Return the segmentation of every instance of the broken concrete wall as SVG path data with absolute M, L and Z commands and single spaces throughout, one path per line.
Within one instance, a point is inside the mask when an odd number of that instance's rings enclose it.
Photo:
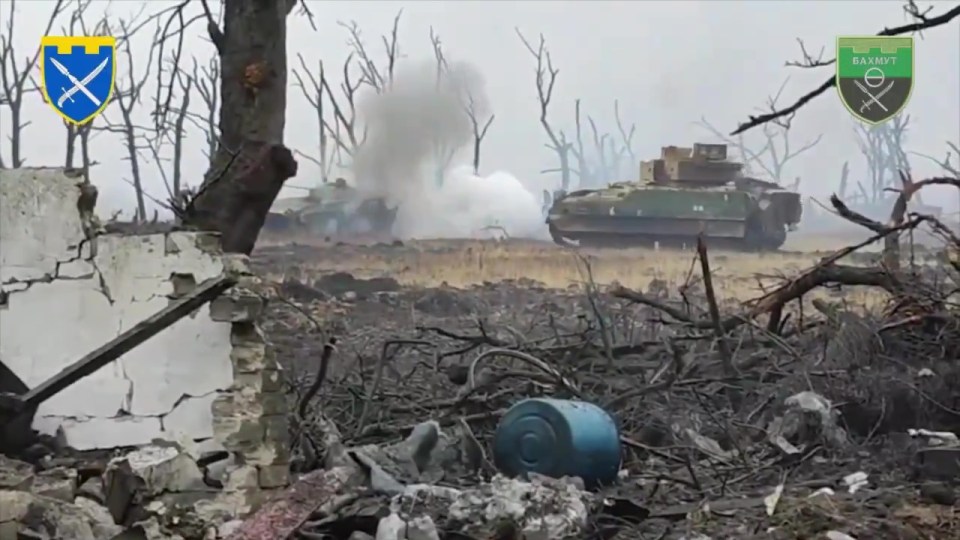
M 0 169 L 0 361 L 32 388 L 155 312 L 199 282 L 227 271 L 240 276 L 240 286 L 43 404 L 33 423 L 38 431 L 61 436 L 66 444 L 79 450 L 144 445 L 156 441 L 208 440 L 231 452 L 244 469 L 242 488 L 274 487 L 287 484 L 285 405 L 276 362 L 267 357 L 265 341 L 255 321 L 263 307 L 261 297 L 254 292 L 258 281 L 246 271 L 245 257 L 221 254 L 217 237 L 208 233 L 180 232 L 145 235 L 101 234 L 93 210 L 97 192 L 74 171 L 49 168 Z

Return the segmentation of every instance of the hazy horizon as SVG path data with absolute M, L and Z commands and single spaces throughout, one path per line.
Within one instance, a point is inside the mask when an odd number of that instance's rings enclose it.
M 613 102 L 618 99 L 623 122 L 636 125 L 633 150 L 639 160 L 657 156 L 661 146 L 720 141 L 697 123 L 703 117 L 724 134 L 764 107 L 767 99 L 787 81 L 779 104 L 788 104 L 835 73 L 832 66 L 812 70 L 787 67 L 784 62 L 800 59 L 799 37 L 810 50 L 832 58 L 836 35 L 865 35 L 908 22 L 899 1 L 763 2 L 328 2 L 310 1 L 318 31 L 295 9 L 288 21 L 288 105 L 284 144 L 297 151 L 315 156 L 317 144 L 315 116 L 292 75 L 301 54 L 312 69 L 323 59 L 332 87 L 339 87 L 348 34 L 338 21 L 356 20 L 375 59 L 383 58 L 380 35 L 388 32 L 399 7 L 404 9 L 400 24 L 401 66 L 434 61 L 429 34 L 431 26 L 441 38 L 448 62 L 467 62 L 478 74 L 490 111 L 497 115 L 483 144 L 480 177 L 502 171 L 515 177 L 539 199 L 540 189 L 556 187 L 557 175 L 540 173 L 557 165 L 539 121 L 534 61 L 514 32 L 518 27 L 534 44 L 541 32 L 559 73 L 548 117 L 555 129 L 573 133 L 574 101 L 580 99 L 583 112 L 594 119 L 600 131 L 619 137 L 613 117 Z M 949 141 L 960 142 L 960 24 L 955 21 L 915 37 L 915 85 L 906 112 L 911 118 L 906 149 L 943 159 Z M 796 114 L 790 136 L 793 149 L 822 134 L 822 142 L 787 165 L 784 181 L 800 176 L 803 193 L 823 198 L 836 189 L 843 161 L 850 160 L 851 181 L 864 178 L 866 168 L 854 134 L 855 122 L 832 89 Z M 98 209 L 101 216 L 135 207 L 123 145 L 117 134 L 99 133 L 91 140 L 92 158 L 98 162 L 90 174 L 100 191 Z M 61 166 L 64 160 L 65 132 L 59 117 L 43 103 L 38 92 L 25 96 L 22 143 L 26 166 Z M 14 48 L 19 62 L 35 51 L 54 1 L 17 2 Z M 203 134 L 192 125 L 186 134 L 190 142 L 184 161 L 184 180 L 198 185 L 206 169 Z M 183 64 L 189 69 L 194 57 L 202 65 L 215 53 L 201 21 L 187 30 Z M 128 18 L 145 6 L 143 2 L 93 2 L 85 16 L 90 27 L 109 9 L 112 16 Z M 167 195 L 155 165 L 144 160 L 146 192 L 163 201 Z M 320 181 L 318 166 L 299 156 L 300 172 L 290 186 L 310 186 Z M 136 121 L 149 126 L 156 82 L 148 78 Z M 147 28 L 132 39 L 138 71 L 145 68 L 151 32 Z M 910 156 L 916 177 L 938 174 L 940 167 L 918 156 Z M 938 199 L 935 191 L 926 197 L 953 211 L 958 206 L 955 192 Z M 747 147 L 758 148 L 764 141 L 760 128 L 746 133 Z M 171 6 L 174 2 L 150 1 L 143 15 Z M 9 130 L 9 109 L 0 107 L 0 130 Z M 0 152 L 9 167 L 10 145 L 5 132 Z M 470 164 L 470 151 L 459 153 L 452 166 Z M 956 5 L 950 2 L 932 2 L 935 14 Z M 0 12 L 0 31 L 5 31 L 8 4 Z M 113 103 L 106 113 L 112 120 L 120 120 Z M 120 57 L 118 78 L 130 68 Z M 592 134 L 586 125 L 585 144 L 592 146 Z M 298 195 L 297 189 L 285 188 L 281 196 Z M 200 6 L 189 4 L 188 10 L 200 13 Z

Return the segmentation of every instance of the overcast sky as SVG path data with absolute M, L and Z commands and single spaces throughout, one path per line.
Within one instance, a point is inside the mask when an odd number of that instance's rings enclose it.
M 533 189 L 553 181 L 539 171 L 555 166 L 541 130 L 534 78 L 534 61 L 514 33 L 517 26 L 533 41 L 542 32 L 559 73 L 549 119 L 559 128 L 572 128 L 574 99 L 580 98 L 585 112 L 595 117 L 602 131 L 614 131 L 613 100 L 619 98 L 624 122 L 637 124 L 635 150 L 639 156 L 654 157 L 662 145 L 713 141 L 710 133 L 694 124 L 703 116 L 725 133 L 755 110 L 790 77 L 782 98 L 785 103 L 819 84 L 834 72 L 831 66 L 814 71 L 785 67 L 784 61 L 799 58 L 798 36 L 815 52 L 824 47 L 831 56 L 836 36 L 866 34 L 907 22 L 899 1 L 828 1 L 519 2 L 462 1 L 458 2 L 308 2 L 316 18 L 316 32 L 303 16 L 290 16 L 288 40 L 289 64 L 292 69 L 300 52 L 312 66 L 321 58 L 335 74 L 347 53 L 346 32 L 336 21 L 353 19 L 359 23 L 370 46 L 379 53 L 379 35 L 388 31 L 397 8 L 404 7 L 399 43 L 409 62 L 433 57 L 428 32 L 432 25 L 442 38 L 448 59 L 473 63 L 483 74 L 496 119 L 484 144 L 483 171 L 508 170 Z M 912 116 L 909 150 L 944 156 L 947 140 L 960 141 L 960 22 L 929 31 L 916 45 L 916 83 L 906 112 Z M 853 132 L 854 122 L 832 90 L 799 113 L 793 124 L 792 144 L 798 145 L 822 133 L 823 143 L 793 163 L 786 177 L 801 176 L 805 192 L 823 195 L 835 188 L 843 160 L 850 159 L 854 176 L 864 171 Z M 120 141 L 114 134 L 99 134 L 93 142 L 94 181 L 101 189 L 100 212 L 133 207 L 132 189 L 121 179 L 130 177 Z M 61 165 L 64 148 L 62 123 L 37 94 L 28 95 L 23 116 L 31 122 L 22 135 L 27 165 Z M 53 1 L 18 1 L 14 41 L 20 59 L 35 51 Z M 298 88 L 290 85 L 285 144 L 303 152 L 314 153 L 318 132 Z M 198 182 L 205 168 L 200 134 L 194 130 L 184 170 L 187 181 Z M 95 1 L 86 19 L 96 21 L 107 9 L 115 16 L 130 17 L 144 2 L 116 0 L 110 4 Z M 205 27 L 196 23 L 188 32 L 188 49 L 204 63 L 214 49 L 202 39 Z M 300 173 L 291 183 L 307 186 L 318 179 L 317 168 L 302 159 Z M 2 109 L 0 153 L 9 161 L 9 110 Z M 165 192 L 153 165 L 147 164 L 147 190 L 162 199 Z M 145 124 L 152 106 L 152 82 L 138 118 Z M 134 39 L 139 58 L 147 55 L 149 32 Z M 915 157 L 914 166 L 920 174 L 937 172 L 937 167 Z M 166 7 L 174 2 L 148 1 L 146 14 Z M 4 0 L 0 23 L 5 32 L 9 4 Z M 953 6 L 956 2 L 934 2 L 936 13 Z M 756 144 L 762 135 L 751 133 L 747 141 Z M 199 1 L 187 8 L 200 14 Z M 121 61 L 119 74 L 129 68 Z M 119 118 L 113 107 L 107 114 Z

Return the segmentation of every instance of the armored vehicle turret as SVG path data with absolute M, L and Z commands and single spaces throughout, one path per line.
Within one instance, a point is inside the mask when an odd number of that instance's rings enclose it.
M 651 244 L 655 242 L 671 244 L 690 244 L 702 233 L 711 243 L 755 250 L 776 250 L 786 241 L 787 230 L 793 230 L 801 219 L 802 207 L 799 193 L 784 189 L 775 183 L 743 176 L 743 163 L 727 160 L 727 145 L 697 143 L 692 147 L 663 146 L 660 158 L 640 162 L 639 181 L 614 183 L 605 188 L 576 191 L 556 197 L 549 210 L 546 221 L 554 241 L 560 244 L 619 246 Z
M 389 233 L 396 218 L 397 208 L 389 208 L 384 198 L 365 197 L 359 190 L 349 185 L 341 178 L 308 190 L 307 196 L 277 199 L 271 209 L 264 229 L 275 231 L 281 230 L 309 232 L 315 234 L 328 234 L 346 232 L 362 232 Z

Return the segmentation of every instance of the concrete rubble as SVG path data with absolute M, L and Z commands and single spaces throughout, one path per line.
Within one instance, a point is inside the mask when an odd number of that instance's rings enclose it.
M 575 537 L 586 528 L 591 509 L 600 504 L 596 496 L 584 490 L 580 479 L 570 478 L 556 479 L 535 475 L 528 480 L 512 479 L 497 475 L 468 487 L 458 488 L 436 485 L 442 480 L 452 481 L 476 468 L 468 452 L 463 452 L 463 441 L 473 436 L 456 427 L 449 433 L 440 430 L 436 422 L 428 421 L 416 426 L 406 440 L 380 448 L 372 445 L 344 450 L 327 461 L 332 467 L 303 475 L 285 495 L 273 499 L 244 523 L 229 540 L 283 539 L 299 528 L 317 536 L 341 522 L 353 521 L 358 514 L 368 514 L 377 518 L 368 531 L 355 530 L 350 538 L 382 540 L 439 540 L 442 531 L 455 530 L 466 537 L 491 538 L 510 530 L 529 540 Z
M 56 465 L 47 461 L 35 465 L 0 455 L 0 540 L 24 538 L 116 539 L 137 538 L 164 539 L 221 538 L 229 534 L 231 524 L 255 508 L 251 493 L 258 481 L 256 470 L 248 467 L 219 467 L 223 472 L 215 479 L 216 462 L 210 463 L 211 453 L 199 455 L 170 443 L 144 447 L 108 460 L 99 460 L 103 465 L 98 471 L 96 459 L 77 458 L 71 465 Z
M 246 257 L 222 254 L 216 235 L 181 231 L 146 235 L 106 234 L 94 214 L 96 191 L 77 171 L 48 168 L 0 170 L 0 233 L 2 237 L 0 313 L 0 391 L 17 393 L 40 386 L 86 353 L 102 346 L 217 275 L 230 275 L 236 285 L 201 309 L 181 319 L 107 365 L 46 399 L 29 419 L 33 442 L 0 456 L 0 540 L 42 539 L 103 540 L 279 539 L 349 518 L 343 507 L 365 503 L 375 520 L 353 531 L 354 539 L 439 540 L 441 530 L 453 528 L 484 538 L 511 526 L 531 540 L 566 537 L 584 529 L 593 499 L 575 480 L 539 478 L 523 481 L 496 476 L 478 485 L 477 479 L 494 471 L 465 421 L 446 432 L 434 421 L 417 425 L 407 439 L 395 445 L 343 448 L 333 428 L 324 442 L 325 460 L 292 481 L 287 398 L 282 390 L 279 364 L 270 356 L 258 320 L 265 307 L 263 284 L 248 269 Z M 46 332 L 28 331 L 40 323 Z M 437 487 L 441 483 L 474 487 Z
M 783 413 L 772 420 L 767 429 L 769 441 L 787 454 L 799 454 L 803 450 L 788 441 L 821 442 L 832 448 L 843 448 L 849 445 L 848 433 L 838 424 L 839 414 L 829 400 L 814 392 L 804 391 L 788 397 L 783 402 Z
M 95 215 L 96 190 L 77 171 L 54 168 L 0 169 L 0 328 L 0 392 L 39 386 L 87 353 L 103 345 L 216 276 L 229 276 L 238 284 L 204 307 L 177 321 L 146 342 L 41 403 L 31 419 L 36 441 L 0 462 L 0 540 L 11 538 L 158 538 L 215 538 L 225 535 L 224 524 L 242 518 L 289 484 L 288 414 L 279 365 L 270 357 L 258 321 L 265 304 L 261 281 L 248 269 L 246 256 L 224 255 L 214 234 L 180 231 L 152 234 L 107 234 Z
M 12 396 L 43 385 L 80 356 L 136 327 L 161 309 L 180 302 L 217 277 L 230 276 L 230 290 L 156 334 L 152 339 L 46 401 L 26 419 L 35 439 L 30 445 L 0 455 L 0 540 L 284 540 L 292 538 L 370 540 L 438 540 L 445 537 L 542 540 L 600 534 L 605 522 L 651 525 L 686 521 L 690 529 L 665 538 L 699 540 L 747 536 L 746 520 L 735 536 L 693 532 L 720 521 L 706 518 L 761 508 L 771 534 L 813 515 L 835 516 L 838 508 L 864 507 L 878 500 L 885 470 L 868 470 L 856 443 L 856 429 L 841 412 L 842 400 L 811 390 L 771 394 L 746 452 L 736 430 L 719 431 L 696 419 L 664 423 L 661 441 L 649 444 L 624 437 L 620 441 L 648 452 L 642 467 L 675 467 L 668 446 L 687 452 L 680 475 L 702 472 L 755 470 L 777 486 L 705 501 L 701 489 L 694 500 L 655 506 L 649 502 L 663 483 L 621 471 L 621 483 L 600 494 L 588 492 L 577 478 L 509 478 L 498 475 L 464 417 L 449 427 L 433 420 L 404 428 L 410 435 L 393 444 L 346 447 L 335 423 L 315 409 L 299 408 L 294 416 L 281 384 L 281 372 L 259 325 L 267 294 L 244 257 L 222 254 L 215 235 L 179 231 L 147 235 L 105 234 L 92 213 L 96 193 L 75 172 L 56 169 L 0 170 L 0 384 L 0 418 Z M 916 428 L 884 441 L 909 459 L 920 501 L 954 509 L 960 466 L 960 440 L 954 432 Z M 804 461 L 826 467 L 847 455 L 842 475 L 819 474 L 815 482 L 791 487 L 777 471 Z M 393 302 L 395 283 L 372 283 L 340 276 L 351 287 L 330 294 L 352 303 L 367 297 Z M 900 505 L 883 511 L 904 521 L 940 523 L 940 514 L 929 506 Z M 420 311 L 446 312 L 457 297 L 436 291 L 417 300 Z M 866 538 L 853 529 L 859 520 L 844 518 L 825 538 Z M 354 437 L 364 441 L 364 428 L 382 428 L 360 419 Z M 618 489 L 627 486 L 642 494 L 636 502 Z M 930 369 L 921 378 L 937 380 Z
M 557 479 L 538 477 L 528 481 L 507 478 L 498 475 L 476 487 L 465 489 L 442 488 L 434 486 L 410 486 L 404 493 L 393 498 L 390 505 L 390 514 L 379 521 L 375 539 L 380 540 L 423 540 L 439 538 L 436 522 L 441 521 L 455 525 L 459 533 L 472 537 L 489 537 L 506 528 L 516 530 L 529 540 L 575 537 L 587 526 L 588 508 L 592 501 L 592 496 L 578 487 L 576 479 Z

